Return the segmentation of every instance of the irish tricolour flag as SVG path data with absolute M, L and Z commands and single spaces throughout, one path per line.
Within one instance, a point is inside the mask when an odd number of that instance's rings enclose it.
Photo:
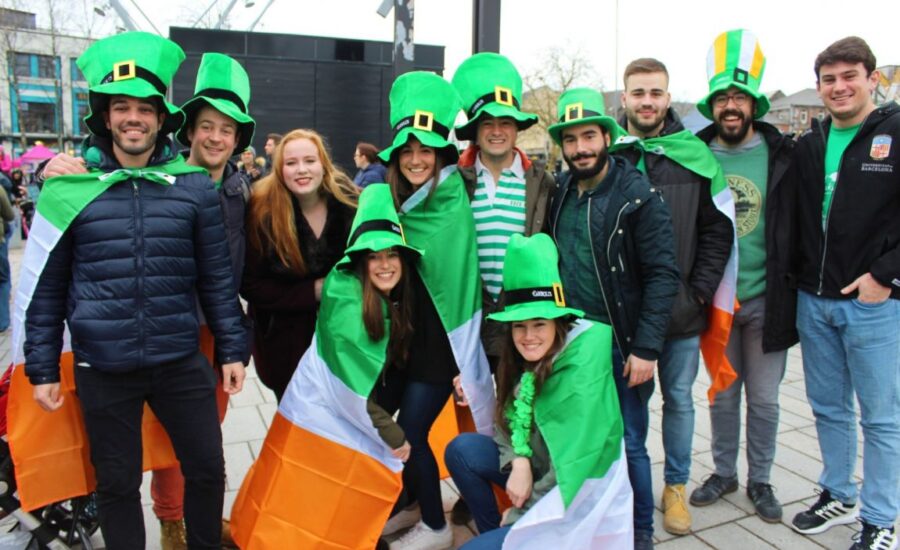
M 611 360 L 612 332 L 609 326 L 580 319 L 569 333 L 565 346 L 554 360 L 552 374 L 547 378 L 534 402 L 534 421 L 548 448 L 558 484 L 517 521 L 504 540 L 503 549 L 545 550 L 549 548 L 570 549 L 627 549 L 633 546 L 633 495 L 628 475 L 623 440 L 623 425 L 613 378 Z
M 8 437 L 15 468 L 20 500 L 24 509 L 28 510 L 91 492 L 95 485 L 94 472 L 89 459 L 89 450 L 79 402 L 75 393 L 72 354 L 67 331 L 61 350 L 61 393 L 65 401 L 60 410 L 49 413 L 41 409 L 32 397 L 32 388 L 24 373 L 25 320 L 31 299 L 50 254 L 62 236 L 81 211 L 111 185 L 137 177 L 158 184 L 172 184 L 176 175 L 203 170 L 188 165 L 179 157 L 168 164 L 133 170 L 123 169 L 107 173 L 93 171 L 87 174 L 48 179 L 42 190 L 23 257 L 13 310 L 13 338 L 12 342 L 13 372 L 8 405 Z M 146 407 L 143 429 L 145 470 L 167 467 L 177 464 L 166 432 Z M 207 347 L 211 351 L 211 339 L 207 338 Z
M 451 347 L 460 371 L 462 383 L 477 431 L 488 435 L 492 434 L 494 401 L 494 388 L 486 356 L 480 341 L 480 329 L 482 318 L 482 283 L 479 269 L 474 219 L 464 183 L 454 164 L 443 169 L 437 181 L 431 180 L 421 187 L 401 205 L 399 215 L 409 245 L 423 251 L 419 264 L 419 272 L 447 332 Z

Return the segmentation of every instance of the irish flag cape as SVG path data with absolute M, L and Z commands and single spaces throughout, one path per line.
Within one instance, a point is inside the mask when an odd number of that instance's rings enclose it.
M 399 215 L 408 244 L 424 252 L 419 264 L 419 272 L 447 332 L 453 353 L 461 374 L 461 381 L 477 431 L 488 435 L 492 434 L 494 401 L 493 383 L 480 337 L 482 289 L 478 261 L 474 219 L 463 181 L 454 164 L 443 169 L 437 181 L 431 180 L 418 189 L 400 208 Z
M 280 548 L 315 549 L 370 549 L 374 547 L 402 486 L 400 474 L 402 466 L 379 436 L 366 410 L 366 401 L 384 366 L 386 355 L 387 336 L 376 342 L 370 340 L 362 322 L 362 293 L 360 281 L 355 274 L 334 267 L 326 280 L 314 338 L 310 347 L 303 356 L 283 397 L 257 460 L 246 476 L 233 507 L 231 528 L 234 540 L 244 550 Z
M 611 152 L 630 147 L 634 147 L 641 151 L 641 159 L 637 167 L 646 174 L 643 160 L 645 153 L 663 155 L 687 169 L 711 181 L 711 194 L 716 207 L 731 220 L 733 231 L 732 251 L 710 308 L 708 327 L 701 336 L 701 350 L 711 381 L 707 396 L 712 405 L 717 393 L 729 387 L 736 378 L 736 374 L 726 356 L 725 351 L 730 335 L 736 304 L 737 271 L 738 261 L 737 235 L 735 229 L 735 209 L 733 197 L 725 179 L 721 167 L 706 145 L 687 130 L 683 130 L 670 135 L 642 140 L 630 135 L 621 136 L 611 148 Z
M 534 417 L 537 428 L 547 445 L 559 484 L 538 501 L 523 517 L 516 521 L 504 541 L 503 549 L 544 550 L 548 548 L 631 548 L 633 541 L 633 495 L 628 475 L 623 440 L 623 425 L 613 378 L 611 358 L 612 332 L 609 326 L 580 319 L 569 332 L 565 346 L 555 359 L 552 371 L 534 401 Z
M 8 407 L 8 436 L 22 508 L 28 510 L 91 492 L 95 485 L 94 471 L 90 462 L 87 436 L 84 429 L 81 410 L 75 391 L 72 354 L 68 334 L 64 338 L 61 359 L 61 394 L 65 401 L 59 410 L 49 413 L 40 408 L 32 397 L 32 387 L 25 375 L 23 351 L 26 315 L 33 294 L 49 256 L 70 224 L 87 205 L 113 184 L 137 177 L 160 184 L 173 184 L 177 175 L 204 170 L 187 165 L 180 156 L 166 164 L 140 169 L 121 169 L 106 173 L 93 170 L 86 174 L 51 178 L 44 184 L 24 253 L 14 304 L 12 350 L 14 370 L 11 383 Z M 145 409 L 143 432 L 144 436 L 144 469 L 155 469 L 177 464 L 167 436 L 158 421 Z M 90 150 L 85 157 L 91 158 Z

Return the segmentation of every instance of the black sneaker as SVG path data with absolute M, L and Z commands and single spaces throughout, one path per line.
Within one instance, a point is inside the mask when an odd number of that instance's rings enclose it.
M 639 531 L 634 531 L 634 550 L 653 550 L 654 546 L 653 538 L 651 533 Z
M 816 534 L 821 533 L 836 525 L 854 523 L 856 519 L 856 506 L 852 504 L 845 504 L 833 498 L 828 490 L 821 490 L 818 501 L 807 510 L 799 513 L 793 518 L 792 527 L 797 531 L 804 534 Z
M 738 489 L 737 477 L 726 478 L 714 473 L 705 479 L 702 486 L 695 489 L 691 494 L 689 501 L 692 506 L 707 506 L 717 501 L 722 495 L 734 492 Z
M 895 550 L 898 545 L 898 540 L 893 527 L 888 528 L 878 527 L 862 521 L 863 529 L 853 536 L 854 543 L 850 550 Z
M 775 496 L 772 485 L 767 483 L 755 482 L 748 482 L 747 495 L 753 503 L 756 511 L 760 518 L 769 523 L 777 523 L 781 521 L 782 515 L 782 506 Z

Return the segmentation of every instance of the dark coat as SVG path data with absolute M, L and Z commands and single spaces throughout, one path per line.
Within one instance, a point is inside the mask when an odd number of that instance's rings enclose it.
M 287 269 L 271 250 L 259 250 L 248 241 L 246 261 L 241 293 L 248 303 L 250 315 L 254 323 L 254 341 L 253 356 L 260 380 L 279 395 L 283 394 L 302 355 L 310 345 L 314 332 L 319 304 L 315 297 L 314 282 L 325 276 L 343 255 L 355 210 L 329 197 L 327 218 L 321 237 L 316 240 L 295 203 L 295 214 L 300 250 L 309 271 L 301 275 Z
M 851 299 L 858 294 L 842 295 L 840 290 L 868 272 L 881 284 L 891 288 L 891 298 L 900 300 L 900 177 L 900 106 L 892 102 L 877 108 L 868 116 L 843 154 L 831 207 L 824 231 L 822 225 L 822 206 L 824 191 L 824 160 L 831 119 L 819 125 L 817 121 L 798 141 L 791 173 L 796 182 L 797 193 L 796 216 L 799 231 L 797 267 L 799 290 L 834 299 Z
M 369 164 L 367 167 L 358 171 L 354 178 L 354 184 L 360 188 L 364 188 L 368 185 L 374 183 L 385 183 L 386 169 L 384 165 L 378 162 L 374 162 Z
M 119 372 L 151 367 L 189 357 L 198 350 L 200 321 L 197 306 L 197 299 L 216 340 L 216 360 L 222 364 L 243 360 L 246 348 L 246 335 L 231 269 L 218 195 L 207 175 L 198 173 L 179 176 L 174 185 L 163 185 L 135 178 L 112 185 L 79 213 L 50 254 L 26 314 L 26 373 L 34 384 L 59 382 L 59 357 L 63 342 L 64 319 L 68 324 L 75 359 L 102 371 Z M 105 140 L 95 140 L 101 152 L 100 170 L 108 173 L 120 167 Z M 171 142 L 162 142 L 150 159 L 149 167 L 172 159 Z
M 791 135 L 784 135 L 773 126 L 761 121 L 753 121 L 753 128 L 767 144 L 769 153 L 765 214 L 766 269 L 765 312 L 762 348 L 767 353 L 787 349 L 799 341 L 796 325 L 796 309 L 797 301 L 796 284 L 790 272 L 790 260 L 794 243 L 792 215 L 794 204 L 794 184 L 786 178 L 793 155 L 794 143 Z M 714 125 L 710 125 L 696 134 L 702 141 L 709 143 L 716 137 Z
M 676 260 L 680 275 L 680 283 L 667 333 L 669 339 L 699 335 L 706 327 L 708 308 L 721 280 L 733 246 L 734 230 L 731 220 L 717 208 L 712 199 L 710 180 L 691 171 L 663 155 L 646 154 L 644 158 L 649 182 L 660 192 L 671 214 L 674 231 Z M 685 129 L 673 110 L 669 108 L 660 136 L 669 135 Z M 636 164 L 640 155 L 636 149 L 627 149 L 616 152 Z M 700 140 L 695 140 L 696 147 L 705 147 Z
M 657 191 L 651 188 L 647 179 L 625 159 L 611 154 L 609 172 L 600 185 L 610 185 L 606 213 L 600 212 L 599 202 L 591 201 L 589 206 L 590 218 L 585 228 L 593 244 L 597 271 L 582 275 L 597 277 L 603 290 L 617 346 L 625 358 L 632 353 L 644 359 L 655 360 L 662 351 L 674 299 L 679 287 L 679 276 L 674 253 L 674 239 L 670 214 Z M 573 185 L 571 172 L 565 172 L 550 205 L 549 226 L 554 239 L 561 205 Z

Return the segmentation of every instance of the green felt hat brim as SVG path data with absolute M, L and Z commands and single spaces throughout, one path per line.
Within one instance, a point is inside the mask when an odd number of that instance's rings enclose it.
M 211 98 L 203 96 L 195 96 L 184 104 L 181 108 L 185 116 L 185 123 L 176 135 L 176 139 L 184 146 L 190 147 L 191 143 L 188 137 L 188 128 L 195 114 L 207 104 L 224 115 L 233 119 L 238 125 L 240 138 L 233 151 L 233 155 L 243 151 L 251 144 L 255 129 L 255 123 L 254 119 L 240 110 L 235 104 L 230 101 L 217 98 Z
M 478 125 L 483 116 L 491 116 L 497 118 L 508 117 L 514 119 L 517 124 L 518 131 L 522 131 L 527 129 L 539 121 L 537 115 L 522 112 L 514 106 L 499 104 L 501 103 L 491 102 L 481 107 L 468 122 L 455 128 L 456 137 L 461 140 L 475 141 Z
M 386 164 L 390 162 L 395 151 L 402 147 L 409 141 L 410 137 L 415 137 L 422 145 L 436 149 L 445 149 L 450 153 L 453 160 L 458 159 L 458 152 L 457 147 L 436 133 L 411 127 L 405 127 L 395 137 L 391 146 L 381 151 L 377 156 Z
M 376 252 L 394 247 L 400 248 L 411 254 L 414 258 L 418 258 L 423 254 L 420 250 L 406 244 L 402 240 L 397 234 L 386 231 L 369 231 L 361 235 L 354 244 L 346 249 L 344 257 L 336 264 L 340 268 L 345 269 L 352 266 L 355 254 L 362 252 Z
M 129 96 L 141 99 L 156 98 L 163 104 L 167 112 L 160 133 L 162 135 L 167 135 L 178 130 L 184 124 L 184 114 L 178 107 L 168 102 L 162 94 L 148 82 L 139 78 L 111 82 L 92 87 L 89 93 L 90 113 L 84 120 L 86 125 L 94 135 L 103 136 L 110 136 L 110 131 L 106 127 L 102 114 L 108 107 L 109 96 L 120 95 Z
M 762 118 L 770 109 L 770 103 L 767 97 L 756 90 L 744 84 L 733 81 L 724 81 L 715 86 L 696 106 L 699 112 L 707 119 L 713 120 L 711 101 L 716 94 L 723 92 L 732 87 L 739 89 L 754 98 L 756 106 L 754 114 L 754 120 Z
M 561 145 L 561 131 L 569 127 L 586 124 L 597 124 L 606 129 L 615 140 L 617 124 L 612 117 L 602 115 L 596 116 L 586 117 L 566 122 L 563 122 L 552 125 L 548 128 L 548 132 L 557 145 Z
M 491 314 L 487 316 L 488 319 L 499 322 L 514 322 L 540 318 L 545 319 L 555 319 L 561 317 L 570 315 L 579 318 L 584 317 L 584 312 L 577 309 L 565 307 L 558 307 L 554 303 L 547 301 L 541 301 L 516 304 L 512 306 L 505 307 L 503 311 Z

